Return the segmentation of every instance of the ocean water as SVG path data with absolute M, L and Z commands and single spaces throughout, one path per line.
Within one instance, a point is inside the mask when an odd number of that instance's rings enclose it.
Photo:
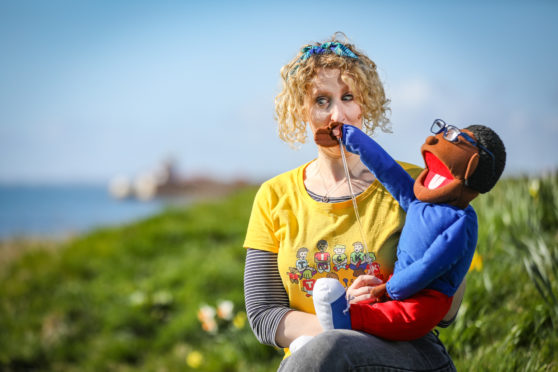
M 61 237 L 90 230 L 99 227 L 116 225 L 131 222 L 154 214 L 162 210 L 169 202 L 161 199 L 156 199 L 146 202 L 135 200 L 116 200 L 110 196 L 106 187 L 100 185 L 58 186 L 50 185 L 48 186 L 0 186 L 0 239 L 15 237 Z

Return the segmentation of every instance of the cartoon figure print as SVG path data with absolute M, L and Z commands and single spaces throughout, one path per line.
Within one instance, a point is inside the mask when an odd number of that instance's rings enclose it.
M 305 292 L 308 297 L 312 295 L 313 287 L 316 280 L 311 278 L 316 274 L 316 269 L 310 266 L 307 259 L 309 249 L 305 247 L 302 247 L 297 250 L 296 257 L 297 259 L 295 265 L 297 267 L 289 267 L 289 272 L 287 273 L 292 284 L 299 284 L 299 280 L 300 278 L 301 289 Z
M 340 279 L 337 273 L 333 272 L 331 272 L 326 274 L 326 278 L 332 278 L 337 280 L 340 281 Z M 353 280 L 352 278 L 350 283 L 348 278 L 343 278 L 341 282 L 344 284 L 345 288 L 348 288 L 351 283 L 354 282 L 354 278 Z
M 339 279 L 336 273 L 343 269 L 352 269 L 354 278 L 364 274 L 369 269 L 377 277 L 382 280 L 386 280 L 381 273 L 380 266 L 373 252 L 366 253 L 362 242 L 358 241 L 353 243 L 353 251 L 348 257 L 346 251 L 346 245 L 342 244 L 336 244 L 333 248 L 333 255 L 326 251 L 329 245 L 327 241 L 323 239 L 317 242 L 316 246 L 318 251 L 314 255 L 314 259 L 316 267 L 310 266 L 307 258 L 309 253 L 309 248 L 303 247 L 297 249 L 295 267 L 289 267 L 288 278 L 292 284 L 299 284 L 302 291 L 310 298 L 313 294 L 313 290 L 316 279 L 313 277 L 318 273 L 325 273 L 327 277 L 332 277 Z M 347 287 L 355 280 L 351 279 L 343 278 L 343 284 Z M 333 265 L 333 272 L 331 269 Z
M 336 244 L 333 249 L 334 253 L 332 257 L 332 261 L 334 266 L 334 271 L 338 271 L 341 269 L 347 269 L 348 265 L 348 259 L 346 253 L 345 255 L 346 246 L 341 244 Z
M 296 254 L 297 261 L 296 262 L 296 268 L 302 275 L 302 273 L 305 269 L 309 267 L 309 266 L 308 262 L 306 258 L 308 254 L 308 248 L 304 247 L 300 248 L 299 248 Z
M 357 241 L 352 244 L 354 249 L 350 256 L 350 263 L 349 267 L 353 270 L 353 276 L 357 277 L 365 273 L 367 265 L 366 255 L 364 251 L 364 246 L 362 242 Z
M 290 282 L 294 284 L 298 284 L 299 282 L 299 271 L 294 267 L 289 267 L 289 272 L 287 273 L 289 278 Z
M 302 287 L 302 291 L 305 292 L 307 297 L 308 297 L 312 296 L 313 292 L 313 288 L 316 281 L 317 280 L 312 278 L 315 273 L 312 272 L 311 268 L 308 268 L 302 272 L 302 277 L 301 281 Z
M 380 267 L 381 265 L 376 261 L 376 257 L 374 253 L 370 252 L 371 253 L 368 253 L 367 261 L 369 265 L 369 271 L 376 277 L 384 282 L 386 282 L 386 278 L 384 276 L 381 272 Z
M 328 272 L 332 271 L 331 270 L 331 263 L 330 265 L 331 258 L 330 254 L 326 251 L 328 247 L 327 241 L 322 239 L 318 241 L 317 246 L 318 252 L 315 253 L 314 258 L 316 265 L 318 273 Z
M 367 252 L 369 253 L 365 253 L 365 261 L 368 266 L 369 266 L 376 261 L 376 257 L 374 252 Z M 379 264 L 378 265 L 379 267 Z

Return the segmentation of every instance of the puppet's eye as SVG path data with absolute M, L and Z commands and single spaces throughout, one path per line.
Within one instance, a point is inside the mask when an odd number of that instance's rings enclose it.
M 460 131 L 458 128 L 450 126 L 447 126 L 446 131 L 444 135 L 444 138 L 449 141 L 453 142 L 457 142 L 458 141 L 458 137 L 461 132 Z

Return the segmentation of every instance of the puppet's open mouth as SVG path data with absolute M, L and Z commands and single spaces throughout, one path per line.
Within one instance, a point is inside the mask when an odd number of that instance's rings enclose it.
M 448 168 L 434 155 L 430 152 L 424 152 L 424 158 L 425 162 L 428 169 L 428 173 L 424 181 L 424 186 L 431 190 L 444 186 L 452 181 L 454 178 Z

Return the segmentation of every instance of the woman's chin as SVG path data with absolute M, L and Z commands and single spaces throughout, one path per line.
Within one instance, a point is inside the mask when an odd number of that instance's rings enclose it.
M 339 146 L 333 147 L 325 147 L 317 145 L 318 147 L 319 152 L 320 152 L 326 156 L 332 158 L 340 158 L 341 154 Z M 346 152 L 346 154 L 350 154 L 348 153 Z

